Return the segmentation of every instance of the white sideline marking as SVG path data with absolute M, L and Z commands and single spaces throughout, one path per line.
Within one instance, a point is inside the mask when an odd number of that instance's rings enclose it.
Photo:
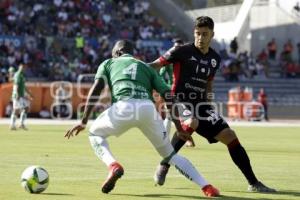
M 25 124 L 32 125 L 73 125 L 79 122 L 79 120 L 67 120 L 49 119 L 27 119 L 25 122 Z M 4 118 L 0 119 L 0 124 L 5 124 L 9 125 L 10 121 L 10 119 L 5 118 L 3 119 Z M 93 122 L 93 120 L 91 120 L 90 119 L 89 124 Z M 18 125 L 18 120 L 17 123 Z
M 227 121 L 230 126 L 255 127 L 300 127 L 300 120 L 272 120 L 268 122 L 258 122 L 238 121 L 229 121 L 231 120 Z M 75 124 L 79 122 L 79 120 L 67 120 L 47 119 L 29 119 L 25 122 L 28 124 L 31 125 L 71 125 Z M 10 119 L 6 118 L 1 118 L 0 121 L 0 125 L 2 124 L 9 125 Z M 89 123 L 90 124 L 95 120 L 90 120 Z
M 300 127 L 300 120 L 281 120 L 275 119 L 268 122 L 262 121 L 264 122 L 259 122 L 239 121 L 232 121 L 228 120 L 227 122 L 228 122 L 230 126 L 252 127 Z M 27 119 L 26 124 L 31 125 L 73 125 L 79 122 L 79 120 L 67 120 L 47 119 Z M 10 121 L 10 119 L 6 118 L 1 118 L 0 121 L 0 125 L 9 125 Z M 90 124 L 95 120 L 89 120 L 89 124 Z

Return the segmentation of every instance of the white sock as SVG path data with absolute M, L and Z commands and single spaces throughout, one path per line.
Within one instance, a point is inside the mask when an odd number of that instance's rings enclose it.
M 192 181 L 194 182 L 202 188 L 207 185 L 209 184 L 206 180 L 195 168 L 191 162 L 187 159 L 177 154 L 176 154 L 171 158 L 170 163 L 170 164 L 174 165 L 177 170 L 187 178 Z
M 167 115 L 163 122 L 165 128 L 167 132 L 167 134 L 170 134 L 171 126 L 171 121 Z
M 109 145 L 106 139 L 100 136 L 89 136 L 89 138 L 91 145 L 95 152 L 95 153 L 97 156 L 99 158 L 108 166 L 114 162 L 116 162 L 116 160 L 112 154 L 109 148 Z
M 22 110 L 21 114 L 20 115 L 20 123 L 22 126 L 26 125 L 24 124 L 27 117 L 27 114 L 25 110 Z
M 10 123 L 11 127 L 15 127 L 16 121 L 17 115 L 16 117 L 15 111 L 12 111 L 11 116 L 11 122 Z

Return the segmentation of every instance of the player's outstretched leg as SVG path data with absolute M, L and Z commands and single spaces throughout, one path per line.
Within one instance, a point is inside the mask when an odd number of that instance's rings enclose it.
M 194 182 L 201 187 L 201 189 L 205 195 L 206 196 L 211 197 L 215 197 L 220 195 L 220 194 L 219 190 L 214 187 L 206 181 L 206 180 L 195 168 L 191 162 L 187 159 L 179 155 L 175 154 L 171 157 L 171 158 L 169 162 L 170 164 L 174 165 L 177 170 L 183 175 L 190 180 Z
M 164 185 L 168 171 L 169 171 L 170 165 L 168 164 L 163 163 L 158 165 L 153 178 L 154 178 L 154 181 L 156 185 L 160 185 L 160 186 Z
M 123 168 L 119 163 L 115 162 L 109 166 L 109 173 L 107 178 L 103 184 L 102 187 L 102 192 L 104 193 L 108 193 L 112 190 L 113 190 L 118 179 L 121 178 L 124 173 L 124 169 Z
M 168 171 L 170 166 L 169 164 L 165 162 L 161 162 L 157 167 L 157 168 L 154 175 L 154 180 L 156 184 L 162 186 L 165 182 Z M 172 138 L 171 143 L 176 153 L 177 152 L 184 146 L 184 145 L 186 141 L 182 140 L 178 137 L 176 133 L 175 132 Z
M 245 149 L 243 148 L 238 139 L 235 139 L 229 144 L 227 146 L 231 157 L 234 162 L 245 176 L 249 184 L 248 189 L 248 191 L 253 192 L 271 193 L 276 192 L 276 190 L 268 187 L 259 181 L 256 177 L 252 169 L 251 165 L 250 160 Z
M 168 134 L 170 133 L 171 127 L 171 120 L 169 118 L 168 113 L 167 115 L 163 122 L 165 128 Z
M 267 186 L 262 183 L 262 182 L 259 181 L 253 184 L 250 184 L 248 187 L 248 191 L 251 192 L 269 193 L 273 193 L 277 192 L 276 190 Z
M 117 181 L 121 178 L 124 173 L 124 169 L 115 159 L 110 151 L 109 146 L 105 138 L 100 136 L 89 136 L 90 142 L 94 150 L 96 155 L 108 166 L 109 171 L 108 175 L 106 179 L 102 185 L 102 189 L 101 189 L 103 193 L 108 193 L 113 190 Z

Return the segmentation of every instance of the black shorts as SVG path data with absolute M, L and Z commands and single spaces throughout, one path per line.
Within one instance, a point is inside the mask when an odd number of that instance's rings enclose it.
M 208 140 L 209 143 L 214 143 L 218 142 L 214 137 L 220 133 L 220 132 L 226 128 L 229 128 L 229 126 L 222 116 L 218 113 L 211 107 L 206 107 L 198 110 L 197 114 L 195 115 L 194 113 L 194 115 L 199 121 L 199 125 L 197 129 L 195 131 L 200 135 L 204 137 Z
M 192 117 L 198 119 L 199 123 L 198 127 L 195 131 L 200 135 L 204 137 L 208 140 L 209 143 L 214 143 L 218 142 L 214 137 L 220 133 L 220 132 L 226 128 L 229 128 L 229 125 L 227 123 L 219 113 L 217 113 L 213 107 L 209 105 L 205 104 L 201 106 L 194 106 L 188 105 L 184 103 L 183 103 L 178 104 L 178 105 L 180 116 L 180 118 L 184 121 Z M 196 107 L 196 109 L 192 109 L 195 108 Z

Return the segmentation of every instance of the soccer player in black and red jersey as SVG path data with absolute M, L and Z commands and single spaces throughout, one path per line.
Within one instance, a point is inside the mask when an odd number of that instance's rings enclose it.
M 234 131 L 229 126 L 225 120 L 217 113 L 212 105 L 211 100 L 213 95 L 212 90 L 214 76 L 220 65 L 220 56 L 209 46 L 214 35 L 214 22 L 209 16 L 201 16 L 196 19 L 194 30 L 194 43 L 190 43 L 176 48 L 172 48 L 159 58 L 150 64 L 154 68 L 158 69 L 162 66 L 172 63 L 174 68 L 173 75 L 173 79 L 172 92 L 184 106 L 183 119 L 184 117 L 183 125 L 187 130 L 194 131 L 207 139 L 209 143 L 215 143 L 219 141 L 227 146 L 230 155 L 233 161 L 245 176 L 249 184 L 248 191 L 255 192 L 276 192 L 276 190 L 266 186 L 256 178 L 251 166 L 247 153 L 239 141 Z M 163 185 L 170 166 L 162 161 L 158 167 L 154 177 L 156 184 Z M 175 133 L 172 139 L 172 144 L 176 152 L 179 151 L 185 143 L 186 138 L 181 138 Z

